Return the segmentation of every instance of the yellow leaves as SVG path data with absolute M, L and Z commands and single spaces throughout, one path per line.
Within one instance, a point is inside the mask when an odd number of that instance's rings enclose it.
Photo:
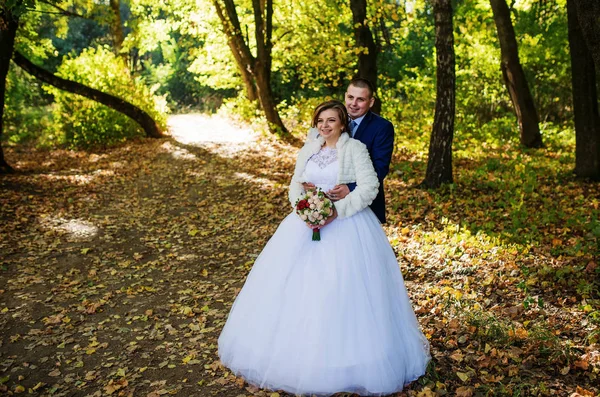
M 183 306 L 182 308 L 181 306 L 180 313 L 181 313 L 187 316 L 192 316 L 194 315 L 193 310 L 191 307 L 187 306 Z
M 420 391 L 416 393 L 416 397 L 436 397 L 439 395 L 433 391 L 430 387 L 426 386 Z
M 457 388 L 455 392 L 455 397 L 472 397 L 474 392 L 473 388 L 466 386 L 462 386 L 458 388 Z
M 188 355 L 182 359 L 183 364 L 188 365 L 194 365 L 201 364 L 201 361 L 197 359 L 196 360 L 196 355 L 197 354 L 193 353 L 189 355 Z
M 463 361 L 464 357 L 464 356 L 460 350 L 457 350 L 451 355 L 450 356 L 451 359 L 459 363 Z
M 61 312 L 61 314 L 54 315 L 47 317 L 46 317 L 41 321 L 43 321 L 45 325 L 56 325 L 62 323 L 63 320 L 65 316 Z
M 460 372 L 456 372 L 457 377 L 461 380 L 461 381 L 466 382 L 468 381 L 470 377 L 470 373 Z
M 86 255 L 90 250 L 90 248 L 83 248 L 80 250 L 81 254 Z
M 58 368 L 54 370 L 49 373 L 48 372 L 48 376 L 53 377 L 57 377 L 61 376 L 61 372 Z
M 43 382 L 38 382 L 36 385 L 31 388 L 32 391 L 36 391 L 41 388 L 45 386 L 47 384 Z
M 105 392 L 110 395 L 119 390 L 129 385 L 127 379 L 123 378 L 117 381 L 111 380 L 110 380 L 108 384 L 104 387 Z

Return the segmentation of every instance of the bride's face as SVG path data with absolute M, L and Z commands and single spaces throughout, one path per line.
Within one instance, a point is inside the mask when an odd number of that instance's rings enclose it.
M 324 137 L 326 140 L 330 139 L 334 139 L 338 138 L 341 134 L 344 127 L 342 122 L 339 116 L 337 111 L 333 109 L 328 109 L 323 111 L 318 115 L 317 122 L 317 127 L 320 135 Z

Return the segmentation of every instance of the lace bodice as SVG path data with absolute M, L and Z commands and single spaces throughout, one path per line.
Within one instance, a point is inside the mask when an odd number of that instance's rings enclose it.
M 319 152 L 310 157 L 306 166 L 305 173 L 306 180 L 311 182 L 321 189 L 326 191 L 332 188 L 336 185 L 338 174 L 338 166 L 337 149 L 333 148 L 323 147 Z

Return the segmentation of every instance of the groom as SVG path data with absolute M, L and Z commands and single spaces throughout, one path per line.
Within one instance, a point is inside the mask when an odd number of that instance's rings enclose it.
M 372 210 L 382 224 L 386 222 L 386 217 L 384 191 L 384 179 L 388 173 L 394 145 L 394 129 L 392 123 L 376 114 L 370 110 L 375 101 L 373 84 L 368 80 L 363 78 L 355 78 L 350 82 L 345 95 L 345 103 L 350 119 L 350 130 L 352 137 L 362 142 L 366 145 L 380 183 L 378 194 L 370 206 Z M 336 186 L 328 192 L 329 196 L 336 201 L 344 198 L 356 187 L 356 183 L 336 185 Z

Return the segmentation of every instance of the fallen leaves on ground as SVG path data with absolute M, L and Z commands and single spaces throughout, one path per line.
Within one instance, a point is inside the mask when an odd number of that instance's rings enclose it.
M 244 383 L 218 362 L 217 339 L 229 309 L 257 255 L 288 212 L 287 188 L 297 150 L 266 137 L 234 148 L 224 144 L 207 147 L 182 144 L 172 139 L 142 140 L 102 152 L 43 151 L 19 147 L 7 149 L 6 156 L 23 173 L 0 177 L 0 287 L 0 392 L 61 396 L 257 396 L 286 397 L 287 393 L 262 390 Z M 398 395 L 408 396 L 551 395 L 597 395 L 600 362 L 598 325 L 600 321 L 598 253 L 591 217 L 598 216 L 599 187 L 570 178 L 566 166 L 548 150 L 525 159 L 514 149 L 505 151 L 499 165 L 459 158 L 455 185 L 435 192 L 411 188 L 425 168 L 422 155 L 398 149 L 387 185 L 390 214 L 386 231 L 399 260 L 419 321 L 431 344 L 432 363 L 426 375 Z

